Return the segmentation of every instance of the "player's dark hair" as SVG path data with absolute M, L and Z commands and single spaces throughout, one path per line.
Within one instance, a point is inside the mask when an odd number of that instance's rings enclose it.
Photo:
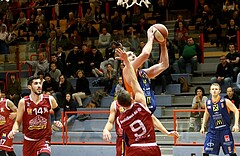
M 33 81 L 33 80 L 38 79 L 39 79 L 39 76 L 32 76 L 28 78 L 28 80 L 27 85 L 31 85 Z
M 125 90 L 121 90 L 118 94 L 117 100 L 120 105 L 124 107 L 127 107 L 131 105 L 131 95 Z

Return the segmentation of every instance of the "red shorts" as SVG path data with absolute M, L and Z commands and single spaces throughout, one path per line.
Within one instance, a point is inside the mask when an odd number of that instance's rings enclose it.
M 50 142 L 46 139 L 41 139 L 37 141 L 31 141 L 24 139 L 23 146 L 23 155 L 26 156 L 36 156 L 40 154 L 41 153 L 46 153 L 51 154 L 51 149 L 49 143 Z
M 2 129 L 0 132 L 0 139 L 1 137 L 0 144 L 0 150 L 4 150 L 8 152 L 13 151 L 13 139 L 10 139 L 7 137 L 10 131 L 11 131 L 11 126 L 10 129 L 4 129 L 6 130 Z
M 157 146 L 132 146 L 134 147 L 129 147 L 127 150 L 127 156 L 161 156 L 161 152 L 159 147 Z

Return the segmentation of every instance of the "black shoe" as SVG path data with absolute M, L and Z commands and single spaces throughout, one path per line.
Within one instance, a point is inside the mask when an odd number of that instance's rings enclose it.
M 211 45 L 213 45 L 215 43 L 213 39 L 210 41 Z

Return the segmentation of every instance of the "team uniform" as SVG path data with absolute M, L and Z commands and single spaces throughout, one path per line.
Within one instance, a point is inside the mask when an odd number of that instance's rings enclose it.
M 13 139 L 10 139 L 7 137 L 9 133 L 12 129 L 14 122 L 14 120 L 10 119 L 9 116 L 13 111 L 9 108 L 8 109 L 7 102 L 9 100 L 2 98 L 1 97 L 0 104 L 0 133 L 1 137 L 0 146 L 0 150 L 4 150 L 8 152 L 9 152 L 13 151 Z
M 44 152 L 50 154 L 51 150 L 49 144 L 51 137 L 52 132 L 51 129 L 49 117 L 50 117 L 50 109 L 52 108 L 51 103 L 48 95 L 43 94 L 42 93 L 40 102 L 36 105 L 32 100 L 30 96 L 26 96 L 24 97 L 25 105 L 25 110 L 23 116 L 23 132 L 24 136 L 23 149 L 23 155 L 26 156 L 36 156 Z
M 219 153 L 220 147 L 221 145 L 224 153 L 225 154 L 232 154 L 236 153 L 236 151 L 232 134 L 230 127 L 230 118 L 228 109 L 226 105 L 225 97 L 221 97 L 219 101 L 218 102 L 214 104 L 212 101 L 212 99 L 208 99 L 206 103 L 206 105 L 208 112 L 210 116 L 208 132 L 206 135 L 206 139 L 204 145 L 204 153 L 209 154 L 213 154 L 218 155 Z
M 123 155 L 125 151 L 124 150 L 124 146 L 123 133 L 122 129 L 121 129 L 117 123 L 118 122 L 115 122 L 115 129 L 117 135 L 116 142 L 116 156 L 121 156 Z M 115 121 L 117 120 L 117 118 L 123 110 L 123 108 L 119 105 L 117 101 L 114 101 L 115 106 L 115 110 L 116 114 L 115 115 Z
M 156 98 L 155 100 L 154 92 L 152 90 L 150 86 L 150 82 L 147 75 L 145 71 L 141 69 L 137 71 L 137 77 L 139 84 L 143 91 L 146 98 L 146 102 L 149 109 L 153 114 L 156 109 Z M 131 86 L 128 85 L 130 84 L 124 83 L 124 85 L 127 91 L 131 94 L 133 94 L 133 92 Z
M 118 117 L 117 121 L 120 126 L 128 136 L 129 142 L 130 147 L 127 150 L 127 156 L 134 156 L 138 155 L 145 156 L 161 156 L 161 153 L 159 147 L 157 146 L 154 127 L 151 115 L 151 112 L 145 109 L 145 108 L 142 104 L 135 102 L 126 110 Z

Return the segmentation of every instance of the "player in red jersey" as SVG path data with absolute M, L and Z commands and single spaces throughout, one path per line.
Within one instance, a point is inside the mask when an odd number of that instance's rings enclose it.
M 14 123 L 14 120 L 16 117 L 17 108 L 12 101 L 9 100 L 4 98 L 1 98 L 0 101 L 0 134 L 1 138 L 0 143 L 0 156 L 6 156 L 6 152 L 8 155 L 9 156 L 16 156 L 15 152 L 13 150 L 13 143 L 11 138 L 10 140 L 7 136 L 11 130 Z M 1 96 L 1 89 L 0 91 L 0 98 Z
M 12 129 L 8 136 L 9 138 L 13 138 L 16 133 L 19 132 L 19 128 L 22 122 L 22 129 L 23 127 L 22 133 L 24 134 L 23 151 L 23 156 L 50 156 L 51 150 L 49 144 L 51 137 L 52 132 L 50 124 L 50 110 L 53 109 L 55 113 L 59 113 L 60 109 L 57 104 L 55 99 L 51 95 L 42 94 L 42 86 L 39 77 L 30 77 L 28 81 L 28 87 L 31 92 L 29 96 L 26 96 L 20 100 L 18 106 L 17 117 Z M 64 125 L 59 121 L 54 121 L 55 125 L 60 128 Z
M 127 91 L 120 91 L 117 98 L 118 103 L 122 106 L 124 110 L 117 119 L 119 125 L 124 131 L 128 137 L 130 146 L 127 150 L 127 156 L 134 156 L 138 155 L 145 156 L 161 156 L 160 150 L 156 143 L 156 139 L 155 135 L 154 124 L 152 118 L 152 114 L 148 108 L 146 102 L 145 96 L 143 91 L 139 84 L 133 67 L 128 59 L 127 53 L 123 51 L 119 51 L 118 54 L 124 62 L 126 66 L 125 70 L 125 74 L 130 78 L 126 79 L 127 83 L 131 85 L 134 95 L 135 95 L 133 100 L 131 96 Z

